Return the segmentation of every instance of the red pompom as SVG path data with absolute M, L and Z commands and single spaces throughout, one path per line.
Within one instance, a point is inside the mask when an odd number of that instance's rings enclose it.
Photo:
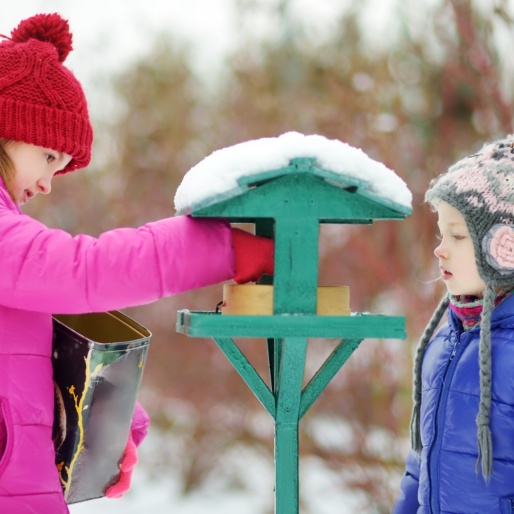
M 53 44 L 57 50 L 59 57 L 59 61 L 63 62 L 72 49 L 72 35 L 70 32 L 68 22 L 62 18 L 58 13 L 51 14 L 39 14 L 22 21 L 11 33 L 11 38 L 13 42 L 22 43 L 31 39 L 35 39 Z

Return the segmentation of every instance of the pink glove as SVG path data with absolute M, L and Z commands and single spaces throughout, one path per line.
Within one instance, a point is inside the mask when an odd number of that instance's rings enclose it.
M 123 494 L 129 490 L 131 483 L 132 472 L 138 460 L 136 446 L 132 437 L 130 434 L 123 458 L 120 464 L 120 473 L 118 481 L 107 489 L 105 495 L 108 498 L 119 498 L 123 496 Z
M 138 460 L 137 453 L 137 448 L 147 435 L 150 418 L 139 402 L 136 402 L 135 410 L 133 415 L 129 437 L 123 458 L 120 464 L 120 473 L 118 481 L 106 490 L 105 496 L 109 498 L 120 498 L 130 487 L 133 470 Z
M 263 274 L 273 274 L 274 268 L 274 242 L 272 239 L 256 236 L 250 233 L 237 228 L 232 228 L 232 245 L 234 249 L 236 275 L 232 278 L 236 283 L 240 284 L 248 282 L 255 282 L 259 280 Z

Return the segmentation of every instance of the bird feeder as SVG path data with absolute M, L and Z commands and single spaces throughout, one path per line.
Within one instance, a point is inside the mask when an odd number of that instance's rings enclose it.
M 250 305 L 237 312 L 179 310 L 177 318 L 177 331 L 193 338 L 212 338 L 275 421 L 275 512 L 281 514 L 299 514 L 298 452 L 298 423 L 364 338 L 405 339 L 405 317 L 365 313 L 350 313 L 343 302 L 337 314 L 319 312 L 320 292 L 318 285 L 318 244 L 320 224 L 371 224 L 374 220 L 391 219 L 403 220 L 411 211 L 411 196 L 403 181 L 390 170 L 353 147 L 317 136 L 288 133 L 279 137 L 253 141 L 215 152 L 186 174 L 175 199 L 177 210 L 198 217 L 226 217 L 233 223 L 253 224 L 257 235 L 273 238 L 275 243 L 274 277 L 265 277 L 262 284 L 247 287 L 274 286 L 265 309 L 255 312 Z M 310 381 L 303 385 L 307 346 L 309 338 L 334 338 L 342 340 Z M 257 372 L 234 342 L 234 338 L 263 338 L 269 361 L 270 387 Z M 201 181 L 209 185 L 203 194 L 194 187 Z

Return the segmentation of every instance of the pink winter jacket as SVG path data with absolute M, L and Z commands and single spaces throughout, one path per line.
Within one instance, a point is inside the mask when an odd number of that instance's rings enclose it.
M 53 386 L 51 356 L 52 334 L 52 313 L 81 313 L 119 309 L 151 302 L 163 297 L 230 279 L 234 274 L 234 259 L 228 222 L 217 220 L 196 220 L 185 215 L 150 223 L 138 229 L 121 228 L 104 233 L 97 239 L 84 235 L 74 237 L 60 230 L 50 229 L 20 211 L 0 181 L 0 514 L 65 514 L 69 512 L 64 500 L 55 464 L 54 448 L 51 436 L 53 419 Z

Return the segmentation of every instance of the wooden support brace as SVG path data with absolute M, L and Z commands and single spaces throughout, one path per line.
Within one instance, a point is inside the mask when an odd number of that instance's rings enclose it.
M 299 419 L 300 420 L 327 386 L 332 379 L 363 340 L 361 339 L 343 339 L 330 355 L 322 366 L 306 386 L 301 396 Z

